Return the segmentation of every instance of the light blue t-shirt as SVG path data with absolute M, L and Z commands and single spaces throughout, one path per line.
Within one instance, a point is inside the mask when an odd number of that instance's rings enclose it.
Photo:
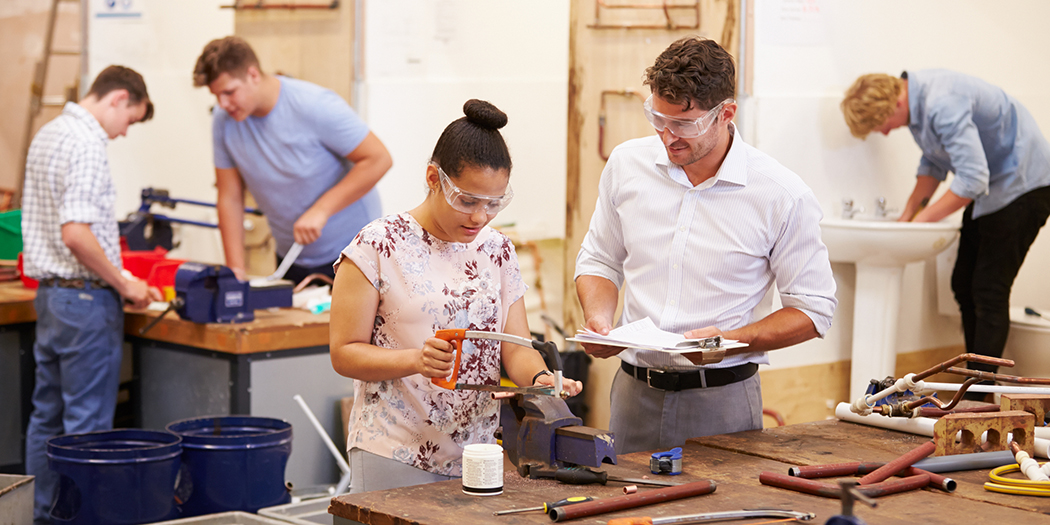
M 353 164 L 345 157 L 359 146 L 369 132 L 368 127 L 339 95 L 330 90 L 305 81 L 278 76 L 281 86 L 278 101 L 270 113 L 262 117 L 250 116 L 242 122 L 237 122 L 218 106 L 213 109 L 213 131 L 214 163 L 217 168 L 236 168 L 266 216 L 276 242 L 277 254 L 285 254 L 294 242 L 293 224 L 317 199 L 340 181 Z M 307 267 L 332 264 L 364 225 L 381 216 L 381 206 L 378 191 L 374 188 L 358 201 L 331 216 L 317 241 L 305 247 L 295 263 Z
M 909 128 L 923 153 L 917 174 L 931 176 L 944 181 L 949 170 L 955 174 L 949 189 L 958 196 L 974 200 L 973 218 L 977 218 L 1000 210 L 1025 193 L 1050 185 L 1050 146 L 1039 129 L 1034 118 L 1022 104 L 999 88 L 975 77 L 946 70 L 907 71 L 909 106 Z

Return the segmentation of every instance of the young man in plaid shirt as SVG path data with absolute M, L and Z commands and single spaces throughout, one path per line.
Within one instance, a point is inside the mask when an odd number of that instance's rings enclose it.
M 144 81 L 136 71 L 120 66 L 111 66 L 100 72 L 83 101 L 66 103 L 61 115 L 42 127 L 31 144 L 27 158 L 22 214 L 25 274 L 41 282 L 34 304 L 38 316 L 34 351 L 36 370 L 32 412 L 27 433 L 26 473 L 36 476 L 35 523 L 50 523 L 50 509 L 59 477 L 47 467 L 46 440 L 61 434 L 111 430 L 117 397 L 123 334 L 123 301 L 139 309 L 160 298 L 160 292 L 135 279 L 122 276 L 118 225 L 115 213 L 115 186 L 109 170 L 106 152 L 107 141 L 126 134 L 129 125 L 151 119 L 153 112 Z

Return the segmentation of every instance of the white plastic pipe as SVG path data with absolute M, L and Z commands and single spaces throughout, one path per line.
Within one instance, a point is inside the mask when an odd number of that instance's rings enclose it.
M 895 418 L 872 414 L 864 416 L 853 413 L 848 403 L 839 403 L 835 410 L 835 416 L 841 420 L 882 428 L 932 437 L 934 433 L 934 427 L 937 419 L 922 417 L 908 418 Z M 1036 454 L 1041 457 L 1050 459 L 1050 427 L 1036 427 L 1035 432 L 1036 436 L 1034 440 Z M 982 442 L 986 441 L 986 435 L 982 434 L 981 438 Z
M 328 434 L 311 410 L 300 395 L 296 394 L 292 398 L 298 402 L 301 407 L 334 457 L 341 471 L 345 474 L 350 473 L 350 468 L 348 464 L 336 447 Z
M 1039 387 L 1014 386 L 1006 385 L 980 385 L 978 384 L 969 386 L 968 392 L 976 392 L 1008 394 L 1029 394 L 1050 395 L 1050 387 L 1043 386 Z M 944 391 L 957 391 L 962 384 L 956 383 L 924 382 L 925 390 Z

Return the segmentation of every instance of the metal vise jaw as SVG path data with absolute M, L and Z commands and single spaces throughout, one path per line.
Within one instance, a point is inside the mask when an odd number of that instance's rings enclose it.
M 572 414 L 564 400 L 556 396 L 520 395 L 505 399 L 501 406 L 501 421 L 503 446 L 523 477 L 528 477 L 531 469 L 543 470 L 560 467 L 583 466 L 600 467 L 602 463 L 616 464 L 613 433 L 581 425 L 583 421 Z
M 290 283 L 264 288 L 252 287 L 248 282 L 238 280 L 231 269 L 225 266 L 188 262 L 180 265 L 176 273 L 175 286 L 176 295 L 182 303 L 177 312 L 181 318 L 198 323 L 236 323 L 254 320 L 254 310 L 275 307 L 292 307 L 292 287 Z

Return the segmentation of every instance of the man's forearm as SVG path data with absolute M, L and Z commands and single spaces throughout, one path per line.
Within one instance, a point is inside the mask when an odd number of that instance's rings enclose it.
M 806 314 L 795 308 L 785 307 L 756 322 L 738 329 L 724 332 L 726 338 L 748 343 L 748 347 L 728 351 L 727 354 L 774 350 L 794 345 L 819 336 L 813 322 Z
M 615 284 L 606 278 L 590 275 L 581 275 L 576 280 L 576 288 L 584 314 L 585 322 L 593 318 L 603 318 L 607 324 L 612 324 L 618 302 L 619 292 Z
M 949 190 L 939 199 L 933 204 L 918 213 L 913 220 L 916 222 L 935 222 L 940 220 L 971 203 L 972 199 L 961 197 Z
M 121 273 L 121 269 L 113 265 L 106 255 L 95 235 L 91 232 L 90 225 L 83 223 L 66 223 L 61 226 L 62 240 L 79 262 L 123 295 L 126 288 L 126 280 Z
M 317 199 L 311 208 L 322 212 L 329 217 L 357 201 L 370 191 L 384 175 L 389 168 L 389 164 L 381 162 L 381 159 L 367 159 L 359 162 L 334 186 Z

